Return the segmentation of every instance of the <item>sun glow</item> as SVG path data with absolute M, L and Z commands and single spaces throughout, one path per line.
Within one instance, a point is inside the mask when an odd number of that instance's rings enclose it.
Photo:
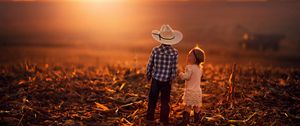
M 58 4 L 61 8 L 55 10 L 59 10 L 56 17 L 53 19 L 57 19 L 60 23 L 59 27 L 66 27 L 63 29 L 70 29 L 70 31 L 78 31 L 87 33 L 89 37 L 94 40 L 106 39 L 106 38 L 110 40 L 110 42 L 117 42 L 117 40 L 112 40 L 119 38 L 124 38 L 128 37 L 127 34 L 137 31 L 139 27 L 140 21 L 144 16 L 138 12 L 140 8 L 135 4 L 130 4 L 131 1 L 127 0 L 75 0 L 78 2 L 69 2 Z
M 67 0 L 65 1 L 76 2 L 95 2 L 98 3 L 96 2 L 103 3 L 108 3 L 119 2 L 130 1 L 128 0 Z
M 11 0 L 14 2 L 34 2 L 36 0 Z
M 123 2 L 128 2 L 131 0 L 10 0 L 13 2 L 75 2 L 88 3 L 92 3 L 90 2 L 97 3 L 108 3 Z

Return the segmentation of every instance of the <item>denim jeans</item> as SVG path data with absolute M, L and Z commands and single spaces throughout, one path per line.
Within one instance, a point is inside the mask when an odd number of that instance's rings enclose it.
M 153 79 L 152 80 L 149 95 L 148 102 L 148 106 L 147 115 L 146 119 L 150 121 L 153 121 L 154 119 L 155 110 L 157 101 L 159 96 L 159 93 L 161 93 L 161 104 L 160 117 L 160 121 L 163 122 L 168 122 L 170 109 L 169 103 L 170 99 L 171 85 L 170 81 L 164 82 Z

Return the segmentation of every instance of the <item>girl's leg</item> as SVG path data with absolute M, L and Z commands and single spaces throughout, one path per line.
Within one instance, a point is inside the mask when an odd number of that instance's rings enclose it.
M 195 113 L 199 113 L 200 111 L 200 107 L 196 106 L 193 107 Z
M 196 106 L 194 106 L 194 121 L 195 123 L 199 123 L 201 119 L 200 117 L 201 113 L 200 111 L 200 107 Z
M 191 106 L 185 106 L 185 111 L 183 113 L 183 125 L 185 126 L 189 123 L 189 119 L 191 108 Z
M 192 108 L 191 106 L 187 106 L 186 104 L 185 109 L 185 111 L 190 112 Z

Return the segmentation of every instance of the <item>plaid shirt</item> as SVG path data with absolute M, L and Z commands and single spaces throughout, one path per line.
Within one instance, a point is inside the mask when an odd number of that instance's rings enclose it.
M 175 78 L 176 76 L 177 67 L 178 51 L 174 48 L 172 46 L 168 45 L 161 44 L 160 46 L 154 47 L 151 53 L 151 55 L 148 62 L 147 68 L 147 72 L 146 74 L 148 79 L 150 80 L 151 78 L 155 79 L 159 81 L 169 81 Z

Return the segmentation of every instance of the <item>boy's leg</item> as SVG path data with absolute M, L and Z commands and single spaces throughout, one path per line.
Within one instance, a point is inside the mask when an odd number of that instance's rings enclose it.
M 162 82 L 161 84 L 160 82 L 161 90 L 161 108 L 160 117 L 160 121 L 164 123 L 168 123 L 169 115 L 170 108 L 169 104 L 170 100 L 171 84 L 171 82 Z
M 158 81 L 154 79 L 152 79 L 150 90 L 148 100 L 148 107 L 146 119 L 149 121 L 154 121 L 154 117 L 156 105 L 159 94 L 159 92 Z

